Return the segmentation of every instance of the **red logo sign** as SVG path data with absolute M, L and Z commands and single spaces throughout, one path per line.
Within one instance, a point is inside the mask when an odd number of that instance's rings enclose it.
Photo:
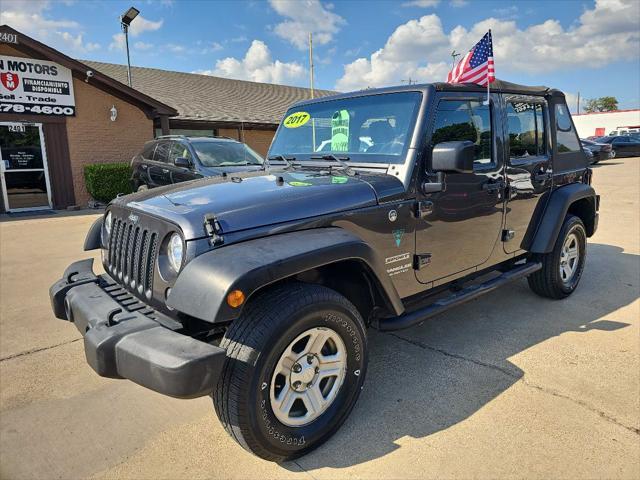
M 0 75 L 0 80 L 6 89 L 10 91 L 14 90 L 18 87 L 19 83 L 19 78 L 17 74 L 10 72 L 2 72 Z

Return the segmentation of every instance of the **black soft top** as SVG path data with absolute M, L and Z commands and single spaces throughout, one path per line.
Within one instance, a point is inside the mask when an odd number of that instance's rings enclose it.
M 547 96 L 565 95 L 559 90 L 544 86 L 534 86 L 522 85 L 502 80 L 496 79 L 490 86 L 491 91 L 517 94 Z M 486 87 L 473 84 L 451 84 L 443 82 L 433 83 L 433 85 L 437 91 L 486 91 Z
M 435 82 L 437 83 L 405 85 L 386 87 L 356 91 L 296 102 L 290 108 L 294 106 L 298 106 L 343 98 L 348 98 L 356 96 L 364 96 L 391 93 L 413 91 L 425 92 L 434 90 L 438 91 L 473 92 L 486 92 L 486 87 L 474 84 L 452 84 L 444 82 Z M 495 92 L 525 95 L 548 96 L 559 96 L 564 98 L 564 93 L 559 90 L 544 86 L 533 86 L 521 85 L 497 79 L 491 85 L 491 91 Z

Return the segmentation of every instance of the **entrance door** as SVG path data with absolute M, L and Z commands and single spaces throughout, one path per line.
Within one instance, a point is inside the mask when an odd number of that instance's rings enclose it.
M 494 132 L 500 128 L 493 108 L 499 99 L 494 93 L 490 105 L 484 105 L 485 96 L 481 94 L 471 94 L 443 93 L 438 95 L 430 142 L 427 148 L 427 175 L 435 176 L 430 167 L 431 151 L 436 144 L 452 141 L 472 141 L 475 145 L 475 152 L 473 173 L 445 173 L 443 191 L 425 194 L 421 199 L 422 204 L 428 206 L 429 213 L 419 220 L 416 226 L 416 253 L 426 261 L 416 272 L 417 280 L 424 283 L 434 282 L 443 283 L 465 271 L 478 267 L 486 262 L 499 242 L 503 219 L 504 189 L 504 178 L 501 159 L 502 147 L 494 141 Z
M 5 210 L 10 211 L 20 211 L 44 209 L 52 208 L 44 138 L 41 124 L 11 123 L 0 123 L 0 173 Z

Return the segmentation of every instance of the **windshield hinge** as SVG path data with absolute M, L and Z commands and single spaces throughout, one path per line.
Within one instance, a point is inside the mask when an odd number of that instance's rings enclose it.
M 204 218 L 204 228 L 206 233 L 210 238 L 209 242 L 212 246 L 216 246 L 220 245 L 224 243 L 224 238 L 222 234 L 222 229 L 215 215 L 211 214 L 206 214 Z

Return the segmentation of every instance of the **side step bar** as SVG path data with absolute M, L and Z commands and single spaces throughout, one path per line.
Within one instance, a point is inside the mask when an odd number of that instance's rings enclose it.
M 466 287 L 459 291 L 415 311 L 409 312 L 396 317 L 380 319 L 378 323 L 378 329 L 381 331 L 393 331 L 408 328 L 425 320 L 443 312 L 451 308 L 464 303 L 480 296 L 506 284 L 527 276 L 541 269 L 543 265 L 539 262 L 529 262 L 506 272 L 499 276 L 484 283 Z

